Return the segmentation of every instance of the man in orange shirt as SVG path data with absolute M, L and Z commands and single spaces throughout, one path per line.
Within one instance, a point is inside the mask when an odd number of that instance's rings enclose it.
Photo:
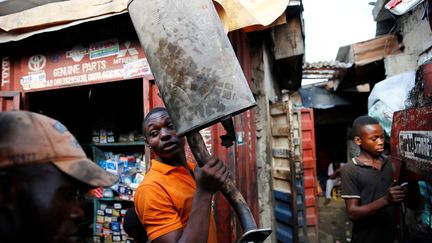
M 211 207 L 212 195 L 219 190 L 228 176 L 228 171 L 222 161 L 213 156 L 203 167 L 198 169 L 195 164 L 186 161 L 184 146 L 184 138 L 178 137 L 166 109 L 158 107 L 150 111 L 145 118 L 143 124 L 143 130 L 146 143 L 156 155 L 156 159 L 152 161 L 151 168 L 147 173 L 145 178 L 136 191 L 134 201 L 137 214 L 144 226 L 151 242 L 159 243 L 182 242 L 192 242 L 196 243 L 205 242 L 217 243 L 216 229 Z

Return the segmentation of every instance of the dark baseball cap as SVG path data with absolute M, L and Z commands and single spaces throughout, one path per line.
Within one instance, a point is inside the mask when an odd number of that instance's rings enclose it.
M 88 159 L 85 153 L 79 143 L 63 124 L 58 121 L 43 115 L 27 111 L 13 111 L 9 112 L 0 112 L 0 170 L 31 164 L 53 163 L 59 170 L 84 183 L 94 187 L 108 187 L 115 183 L 118 179 L 115 175 L 109 173 L 104 170 L 95 163 Z

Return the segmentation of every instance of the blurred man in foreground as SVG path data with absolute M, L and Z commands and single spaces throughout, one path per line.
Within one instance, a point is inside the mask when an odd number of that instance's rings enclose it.
M 32 242 L 55 243 L 62 243 L 83 242 L 78 232 L 79 224 L 84 219 L 84 212 L 81 206 L 80 197 L 91 188 L 100 186 L 105 187 L 112 185 L 118 178 L 106 172 L 96 164 L 89 160 L 73 135 L 59 122 L 43 115 L 25 111 L 0 112 L 0 238 L 3 243 L 25 243 Z

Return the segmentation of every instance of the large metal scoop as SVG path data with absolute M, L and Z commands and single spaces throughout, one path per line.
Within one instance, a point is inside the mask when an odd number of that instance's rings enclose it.
M 225 125 L 231 121 L 231 117 L 255 106 L 255 101 L 230 43 L 225 33 L 211 0 L 131 0 L 128 6 L 129 13 L 141 44 L 144 49 L 163 100 L 165 105 L 176 128 L 177 134 L 186 136 L 192 151 L 199 165 L 203 166 L 210 156 L 201 136 L 197 131 L 223 120 Z M 228 179 L 223 187 L 223 193 L 235 210 L 245 233 L 240 239 L 241 242 L 261 242 L 269 236 L 272 229 L 258 229 L 249 207 L 231 179 Z

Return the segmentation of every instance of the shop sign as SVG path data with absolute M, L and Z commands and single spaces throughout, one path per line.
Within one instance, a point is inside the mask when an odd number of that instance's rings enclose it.
M 432 161 L 432 131 L 401 131 L 399 135 L 399 150 L 402 158 L 414 160 L 419 161 Z
M 4 87 L 5 85 L 10 83 L 10 70 L 11 66 L 10 61 L 10 57 L 6 56 L 2 56 L 1 59 L 1 68 L 0 66 L 1 74 L 0 87 Z
M 112 39 L 104 41 L 103 41 L 90 44 L 89 51 L 89 56 L 90 60 L 106 57 L 116 55 L 119 53 L 119 44 L 117 40 L 118 39 Z
M 75 45 L 69 49 L 37 54 L 22 58 L 21 63 L 20 83 L 24 91 L 31 91 L 51 89 L 63 87 L 75 86 L 121 80 L 128 78 L 144 77 L 148 79 L 153 79 L 149 66 L 138 40 L 131 41 L 127 40 L 109 39 L 110 40 L 101 41 L 84 45 L 79 44 Z
M 127 79 L 132 77 L 143 76 L 147 76 L 152 75 L 149 64 L 146 58 L 142 58 L 144 59 L 139 59 L 135 61 L 134 61 L 124 64 L 124 78 Z

